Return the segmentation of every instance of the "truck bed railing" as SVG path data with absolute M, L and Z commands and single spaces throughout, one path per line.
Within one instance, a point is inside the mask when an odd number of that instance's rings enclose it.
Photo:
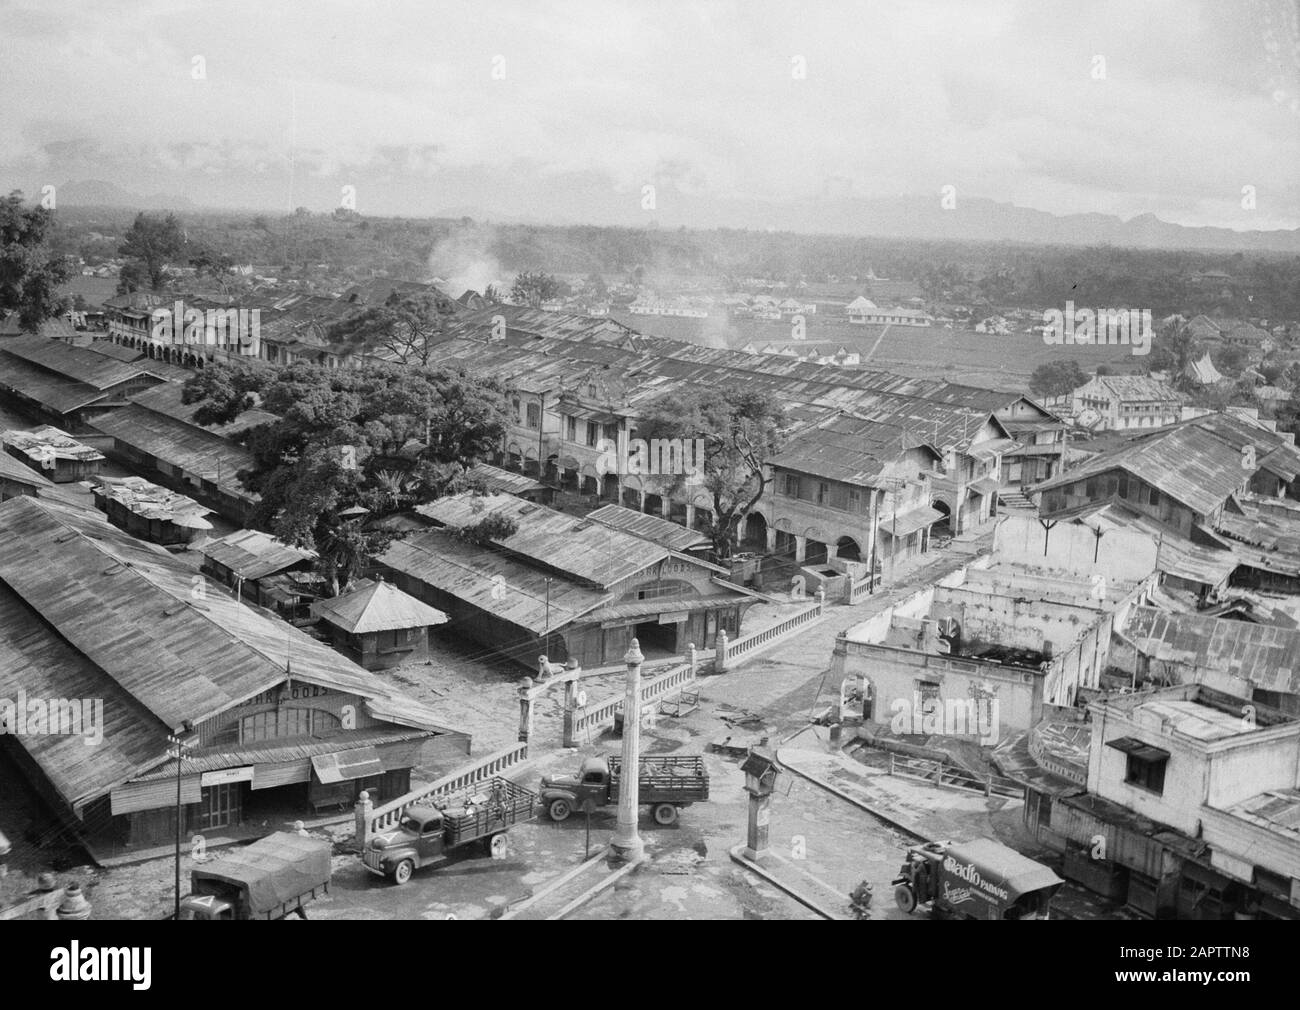
M 521 742 L 479 758 L 447 775 L 407 793 L 387 803 L 358 814 L 355 843 L 363 849 L 370 836 L 392 829 L 396 825 L 407 808 L 420 803 L 429 802 L 430 798 L 452 793 L 496 776 L 505 769 L 528 759 L 528 742 Z

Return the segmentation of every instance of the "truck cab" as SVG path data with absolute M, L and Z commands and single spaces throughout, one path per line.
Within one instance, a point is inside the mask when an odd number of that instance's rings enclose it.
M 369 868 L 383 873 L 399 883 L 406 883 L 414 869 L 445 858 L 446 848 L 446 832 L 442 813 L 434 807 L 412 806 L 406 810 L 394 829 L 371 840 L 366 848 L 365 863 Z
M 544 776 L 541 782 L 541 792 L 542 802 L 551 818 L 556 821 L 564 821 L 572 812 L 583 810 L 588 800 L 597 807 L 606 805 L 609 801 L 610 773 L 607 761 L 603 758 L 593 757 L 583 761 L 577 775 Z

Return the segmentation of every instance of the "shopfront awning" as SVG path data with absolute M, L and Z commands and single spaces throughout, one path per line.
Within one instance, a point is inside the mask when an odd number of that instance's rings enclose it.
M 901 539 L 923 528 L 927 528 L 934 523 L 945 517 L 943 513 L 936 509 L 928 507 L 923 507 L 899 514 L 896 519 L 886 519 L 879 522 L 878 527 L 881 532 Z
M 311 762 L 316 775 L 320 782 L 328 784 L 380 775 L 384 770 L 375 747 L 371 746 L 344 752 L 337 752 L 313 756 Z

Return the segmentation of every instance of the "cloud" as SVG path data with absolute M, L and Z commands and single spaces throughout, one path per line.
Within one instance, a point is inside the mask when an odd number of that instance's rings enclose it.
M 538 218 L 605 205 L 635 211 L 645 184 L 715 200 L 793 201 L 818 197 L 831 176 L 865 196 L 936 192 L 940 187 L 1059 212 L 1151 213 L 1189 223 L 1251 227 L 1232 195 L 1248 182 L 1273 198 L 1270 221 L 1297 225 L 1299 35 L 1293 6 L 1268 0 L 1229 5 L 1181 0 L 1079 4 L 1054 0 L 806 5 L 769 2 L 689 5 L 577 2 L 563 5 L 377 2 L 101 3 L 89 7 L 56 2 L 7 8 L 7 102 L 0 109 L 0 181 L 27 185 L 46 176 L 103 178 L 131 188 L 167 191 L 192 186 L 195 202 L 250 205 L 255 200 L 315 199 L 333 207 L 340 185 L 356 185 L 360 207 L 382 213 L 432 214 L 452 204 L 474 204 L 491 213 L 518 213 L 523 192 L 541 202 L 521 209 Z M 1105 78 L 1094 77 L 1097 56 L 1105 59 Z M 194 78 L 194 57 L 202 57 L 205 76 Z

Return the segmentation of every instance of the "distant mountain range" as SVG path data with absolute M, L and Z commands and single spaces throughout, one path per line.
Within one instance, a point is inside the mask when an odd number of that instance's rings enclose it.
M 719 227 L 968 242 L 1004 241 L 1035 244 L 1207 250 L 1300 252 L 1300 230 L 1240 231 L 1216 227 L 1190 227 L 1167 222 L 1149 213 L 1125 221 L 1116 216 L 1096 213 L 1060 215 L 982 198 L 959 196 L 955 209 L 942 209 L 937 192 L 933 197 L 905 196 L 881 198 L 838 197 L 773 203 L 745 200 L 729 200 L 662 190 L 652 219 L 660 227 L 715 228 Z M 203 207 L 187 197 L 170 194 L 140 195 L 103 180 L 69 181 L 58 189 L 58 203 L 69 206 L 137 208 L 151 210 L 223 210 Z M 646 227 L 648 214 L 628 217 L 626 196 L 595 198 L 586 204 L 590 216 L 584 220 L 565 220 L 566 214 L 548 221 L 545 215 L 501 214 L 479 206 L 456 205 L 432 216 L 542 226 L 546 223 Z M 283 209 L 267 209 L 267 213 L 283 213 Z
M 101 180 L 68 181 L 56 189 L 57 203 L 69 206 L 127 208 L 145 210 L 195 210 L 197 205 L 187 197 L 170 194 L 160 194 L 142 195 L 128 191 L 113 183 Z

